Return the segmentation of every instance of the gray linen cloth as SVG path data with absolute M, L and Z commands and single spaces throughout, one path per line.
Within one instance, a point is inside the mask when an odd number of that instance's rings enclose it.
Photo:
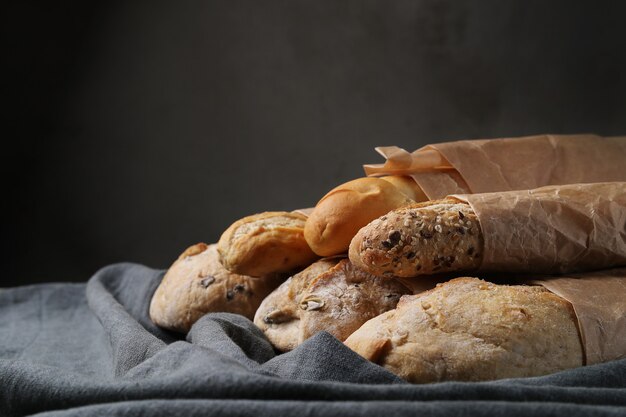
M 475 383 L 408 384 L 380 367 L 360 358 L 327 332 L 318 334 L 290 353 L 278 355 L 257 328 L 242 316 L 223 313 L 206 315 L 196 323 L 186 337 L 165 331 L 152 324 L 147 314 L 151 297 L 163 276 L 163 272 L 132 264 L 117 264 L 102 269 L 86 284 L 46 284 L 0 290 L 0 416 L 38 415 L 43 416 L 255 416 L 470 416 L 626 416 L 626 360 L 571 370 L 543 377 Z

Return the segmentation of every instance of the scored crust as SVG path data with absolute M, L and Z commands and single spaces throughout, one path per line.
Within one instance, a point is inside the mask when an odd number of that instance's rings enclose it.
M 149 313 L 153 322 L 163 328 L 186 333 L 199 318 L 208 312 L 228 312 L 242 315 L 252 320 L 256 310 L 264 298 L 283 281 L 283 277 L 277 274 L 260 278 L 231 273 L 221 265 L 215 244 L 210 245 L 199 243 L 188 248 L 170 267 L 152 298 Z
M 583 365 L 583 350 L 573 309 L 568 302 L 542 287 L 518 285 L 513 286 L 497 285 L 475 278 L 456 278 L 422 294 L 402 297 L 396 308 L 368 321 L 345 341 L 346 345 L 367 359 L 374 361 L 410 382 L 421 383 L 451 380 L 474 381 L 504 378 L 537 376 Z
M 307 339 L 320 331 L 326 331 L 342 341 L 367 320 L 395 307 L 401 296 L 410 293 L 409 289 L 395 280 L 381 279 L 354 268 L 348 259 L 331 258 L 318 261 L 302 272 L 290 278 L 264 300 L 255 316 L 255 323 L 266 335 L 272 344 L 281 351 L 290 351 Z
M 411 277 L 451 271 L 470 270 L 478 268 L 482 260 L 483 242 L 482 232 L 476 215 L 468 204 L 454 199 L 444 199 L 414 205 L 392 211 L 373 221 L 359 231 L 351 242 L 349 252 L 350 260 L 358 267 L 377 276 Z
M 235 273 L 258 277 L 276 273 L 288 273 L 313 262 L 317 257 L 309 247 L 304 237 L 304 228 L 306 217 L 300 213 L 280 212 L 266 212 L 242 218 L 231 225 L 222 235 L 218 243 L 218 249 L 221 261 L 225 268 Z

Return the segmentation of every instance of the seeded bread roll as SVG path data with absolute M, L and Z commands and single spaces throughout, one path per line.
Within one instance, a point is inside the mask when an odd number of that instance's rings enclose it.
M 452 271 L 473 270 L 479 267 L 482 259 L 483 239 L 479 223 L 475 214 L 468 204 L 454 199 L 446 199 L 421 203 L 392 211 L 373 221 L 359 231 L 350 244 L 349 255 L 351 262 L 356 266 L 374 275 L 383 276 L 411 277 Z
M 251 319 L 263 299 L 283 281 L 284 276 L 275 275 L 258 278 L 231 273 L 224 268 L 219 261 L 217 246 L 200 243 L 188 248 L 174 263 L 167 272 L 152 298 L 149 311 L 150 317 L 155 324 L 170 330 L 186 333 L 199 318 L 208 312 L 228 312 L 242 315 Z
M 300 342 L 300 312 L 299 305 L 302 294 L 314 279 L 332 268 L 339 262 L 340 258 L 325 258 L 315 262 L 305 269 L 289 278 L 263 300 L 254 317 L 254 322 L 265 334 L 275 348 L 281 351 L 288 351 L 294 349 Z
M 302 272 L 289 279 L 263 301 L 256 314 L 254 322 L 261 329 L 276 348 L 283 351 L 291 350 L 313 335 L 321 331 L 326 331 L 343 341 L 367 320 L 395 307 L 401 296 L 410 293 L 409 289 L 395 280 L 381 279 L 354 268 L 348 259 L 322 259 Z
M 439 285 L 434 289 L 421 294 L 402 297 L 396 308 L 368 321 L 345 341 L 346 345 L 364 357 L 384 367 L 410 382 L 423 383 L 454 380 L 471 381 L 537 376 L 583 365 L 583 350 L 573 309 L 567 301 L 541 287 L 496 285 L 474 278 L 459 278 Z
M 330 191 L 319 201 L 307 220 L 304 231 L 304 235 L 308 243 L 314 252 L 321 256 L 331 256 L 346 253 L 352 238 L 360 228 L 376 218 L 394 209 L 412 204 L 418 201 L 423 201 L 427 199 L 419 186 L 410 177 L 390 176 L 379 178 L 360 178 L 343 184 Z
M 218 249 L 221 261 L 225 268 L 234 273 L 258 277 L 279 273 L 288 273 L 308 265 L 318 258 L 308 245 L 303 234 L 306 217 L 300 213 L 280 212 L 265 212 L 243 218 L 232 224 L 222 235 L 218 243 Z

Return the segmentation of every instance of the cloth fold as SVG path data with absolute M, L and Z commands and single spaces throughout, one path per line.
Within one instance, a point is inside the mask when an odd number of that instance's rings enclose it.
M 626 360 L 580 368 L 542 377 L 477 383 L 449 383 L 410 385 L 382 368 L 361 358 L 328 333 L 319 333 L 291 352 L 279 356 L 258 329 L 245 317 L 224 313 L 210 314 L 197 321 L 186 337 L 160 329 L 149 320 L 148 309 L 150 300 L 164 272 L 133 264 L 116 264 L 98 271 L 87 284 L 49 284 L 0 290 L 0 416 L 41 415 L 58 416 L 99 415 L 115 416 L 146 415 L 162 416 L 183 415 L 284 416 L 321 415 L 367 416 L 384 414 L 401 415 L 451 416 L 460 414 L 521 416 L 530 415 L 604 416 L 626 414 Z

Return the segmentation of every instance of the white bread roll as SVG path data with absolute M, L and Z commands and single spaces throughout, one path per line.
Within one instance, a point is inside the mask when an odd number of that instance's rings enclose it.
M 351 240 L 358 230 L 373 220 L 395 209 L 428 199 L 417 184 L 410 177 L 392 176 L 379 178 L 367 177 L 350 181 L 335 188 L 326 194 L 318 203 L 306 222 L 304 230 L 304 236 L 308 244 L 317 255 L 324 256 L 331 256 L 347 252 Z

